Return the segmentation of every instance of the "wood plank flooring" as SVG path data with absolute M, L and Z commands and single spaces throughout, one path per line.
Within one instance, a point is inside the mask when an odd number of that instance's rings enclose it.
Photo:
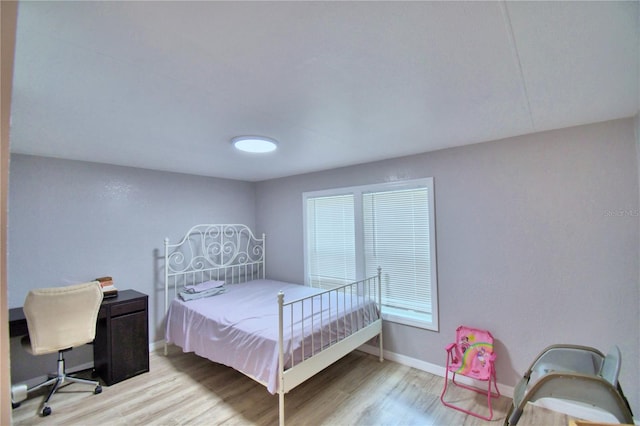
M 266 388 L 232 369 L 209 361 L 192 354 L 185 354 L 173 347 L 166 358 L 161 352 L 150 353 L 150 372 L 108 387 L 104 385 L 102 394 L 93 395 L 89 386 L 73 384 L 56 393 L 50 402 L 53 412 L 49 417 L 40 417 L 38 411 L 45 394 L 34 395 L 12 411 L 13 425 L 220 425 L 276 425 L 278 421 L 278 397 L 267 392 Z M 286 425 L 502 425 L 511 400 L 503 396 L 494 402 L 494 421 L 487 422 L 443 406 L 439 399 L 443 384 L 443 378 L 389 361 L 380 363 L 376 357 L 360 352 L 353 352 L 287 394 L 285 398 Z M 518 425 L 524 426 L 537 425 L 566 426 L 570 420 L 565 416 L 539 407 L 528 407 Z M 449 398 L 466 407 L 480 407 L 487 401 L 483 396 L 449 386 Z

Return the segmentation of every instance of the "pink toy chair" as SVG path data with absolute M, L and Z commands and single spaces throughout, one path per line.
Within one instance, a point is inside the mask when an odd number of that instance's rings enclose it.
M 497 386 L 494 364 L 496 356 L 493 350 L 493 336 L 487 331 L 464 326 L 459 326 L 456 331 L 456 342 L 450 344 L 446 347 L 447 355 L 446 371 L 444 388 L 440 399 L 444 405 L 485 420 L 491 420 L 493 416 L 492 399 L 500 396 Z M 449 380 L 449 373 L 452 373 L 452 383 L 460 387 L 482 394 L 486 393 L 489 411 L 489 417 L 462 408 L 449 403 L 444 400 Z M 484 390 L 456 382 L 456 374 L 462 375 L 474 380 L 487 382 L 487 390 Z M 492 382 L 495 389 L 495 394 L 491 390 Z

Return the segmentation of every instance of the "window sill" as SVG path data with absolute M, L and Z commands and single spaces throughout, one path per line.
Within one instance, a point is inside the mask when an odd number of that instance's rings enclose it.
M 388 312 L 389 309 L 384 309 L 382 316 L 383 320 L 391 322 L 414 327 L 438 332 L 439 330 L 438 324 L 433 322 L 432 315 L 426 314 L 417 315 L 415 314 L 400 312 Z

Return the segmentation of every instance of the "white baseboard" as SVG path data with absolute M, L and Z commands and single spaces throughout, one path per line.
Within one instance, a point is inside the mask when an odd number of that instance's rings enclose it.
M 532 404 L 565 414 L 569 416 L 594 422 L 620 423 L 612 414 L 595 407 L 558 399 L 546 398 L 537 401 Z M 383 354 L 385 359 L 445 378 L 445 367 L 392 352 L 384 349 Z M 486 383 L 476 381 L 463 376 L 457 375 L 456 380 L 462 383 L 482 388 L 486 388 Z M 514 387 L 498 383 L 498 387 L 501 394 L 513 399 Z M 358 348 L 360 351 L 377 356 L 379 356 L 378 347 L 365 344 Z M 635 424 L 640 426 L 640 421 L 636 420 Z
M 385 350 L 383 352 L 384 358 L 388 360 L 442 377 L 445 378 L 445 367 L 434 364 Z M 455 381 L 465 384 L 482 388 L 486 388 L 486 382 L 477 381 L 463 376 L 458 375 Z M 498 388 L 502 396 L 513 397 L 514 387 L 498 383 Z M 378 356 L 378 347 L 365 344 L 358 348 L 360 351 L 377 356 Z
M 153 342 L 149 344 L 149 352 L 153 352 L 159 349 L 164 347 L 165 341 L 163 340 L 158 340 L 160 341 Z

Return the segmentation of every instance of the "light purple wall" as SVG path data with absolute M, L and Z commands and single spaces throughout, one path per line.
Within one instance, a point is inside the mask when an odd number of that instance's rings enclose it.
M 640 114 L 636 114 L 635 119 L 635 126 L 636 148 L 637 162 L 639 178 L 639 191 L 640 189 Z M 637 382 L 640 387 L 640 357 L 637 358 L 638 367 L 638 371 Z M 640 104 L 640 83 L 638 88 L 638 92 L 639 106 Z M 638 323 L 638 329 L 640 329 L 640 314 L 637 319 Z M 640 292 L 638 295 L 638 304 L 640 307 Z M 639 354 L 640 352 L 640 341 L 638 342 L 639 348 Z M 640 9 L 639 11 L 639 23 L 640 21 Z M 638 75 L 640 81 L 640 71 Z M 640 265 L 640 256 L 638 262 Z M 639 72 L 640 70 L 640 62 L 639 64 Z M 640 275 L 638 280 L 640 283 Z M 638 417 L 637 412 L 635 417 Z M 639 221 L 640 221 L 640 216 L 638 217 Z M 640 240 L 640 233 L 639 235 L 639 242 Z M 640 43 L 639 45 L 639 51 L 640 49 Z M 638 398 L 640 399 L 640 395 Z
M 635 151 L 634 120 L 627 119 L 542 133 L 357 166 L 261 182 L 256 187 L 257 227 L 268 239 L 267 274 L 270 278 L 303 283 L 302 193 L 306 191 L 434 176 L 440 319 L 440 333 L 389 323 L 385 325 L 385 346 L 389 351 L 444 366 L 444 346 L 451 341 L 457 325 L 464 324 L 490 329 L 497 340 L 499 382 L 513 386 L 536 355 L 546 346 L 555 343 L 573 343 L 594 346 L 604 351 L 618 343 L 623 354 L 621 382 L 636 412 L 640 409 L 638 390 L 640 335 L 639 324 L 639 203 L 638 167 Z
M 162 270 L 163 243 L 165 236 L 174 241 L 182 237 L 189 228 L 198 223 L 245 223 L 252 227 L 255 223 L 255 184 L 245 182 L 83 162 L 12 154 L 10 168 L 8 251 L 8 290 L 10 307 L 21 306 L 29 289 L 89 281 L 99 276 L 110 275 L 119 289 L 134 289 L 150 295 L 150 341 L 156 341 L 164 338 L 161 328 L 164 312 Z

